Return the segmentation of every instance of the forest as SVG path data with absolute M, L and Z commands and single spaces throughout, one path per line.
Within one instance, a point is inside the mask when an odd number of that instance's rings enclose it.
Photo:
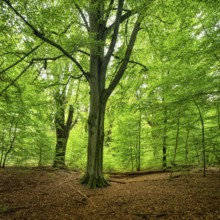
M 220 199 L 220 73 L 220 18 L 219 1 L 215 0 L 34 0 L 0 0 L 0 219 L 7 219 L 214 219 L 220 219 L 219 203 Z
M 91 186 L 103 186 L 107 184 L 103 176 L 103 171 L 136 171 L 176 165 L 190 165 L 202 167 L 220 165 L 220 159 L 220 81 L 219 68 L 220 44 L 219 40 L 220 28 L 218 1 L 159 1 L 149 0 L 135 1 L 131 0 L 105 1 L 96 0 L 86 1 L 55 0 L 51 1 L 18 1 L 2 0 L 0 4 L 1 9 L 0 62 L 0 167 L 13 166 L 53 166 L 57 168 L 67 168 L 86 171 L 82 182 Z

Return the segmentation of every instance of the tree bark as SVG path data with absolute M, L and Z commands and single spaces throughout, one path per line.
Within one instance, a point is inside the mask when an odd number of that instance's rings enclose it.
M 92 10 L 89 14 L 90 30 L 90 34 L 93 41 L 90 46 L 90 76 L 89 80 L 90 90 L 90 111 L 88 121 L 88 137 L 87 160 L 87 165 L 86 172 L 84 176 L 81 181 L 82 184 L 86 184 L 91 188 L 108 186 L 108 184 L 104 178 L 103 173 L 103 155 L 104 133 L 104 119 L 105 115 L 106 103 L 107 99 L 103 96 L 105 88 L 106 68 L 107 67 L 103 68 L 104 58 L 104 46 L 97 42 L 103 41 L 103 35 L 104 31 L 103 26 L 103 16 L 104 10 L 102 1 L 91 1 L 90 6 L 92 9 L 96 3 L 99 6 L 95 6 L 97 10 Z
M 71 105 L 69 106 L 69 110 L 67 122 L 65 124 L 65 114 L 64 101 L 61 96 L 59 99 L 59 105 L 60 105 L 56 113 L 55 117 L 56 137 L 56 142 L 55 155 L 54 159 L 53 166 L 54 167 L 62 169 L 66 169 L 65 158 L 66 152 L 66 148 L 69 136 L 70 131 L 73 125 L 73 112 L 74 114 L 73 106 Z

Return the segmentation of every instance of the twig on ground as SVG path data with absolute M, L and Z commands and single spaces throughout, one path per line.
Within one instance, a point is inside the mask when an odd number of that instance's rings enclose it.
M 77 192 L 89 201 L 93 206 L 97 208 L 99 206 L 97 206 L 84 194 L 79 190 L 77 190 Z

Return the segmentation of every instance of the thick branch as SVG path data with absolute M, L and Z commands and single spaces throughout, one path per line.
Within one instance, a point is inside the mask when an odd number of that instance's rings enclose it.
M 104 27 L 106 27 L 107 23 L 108 20 L 111 12 L 112 8 L 113 5 L 115 0 L 111 0 L 109 3 L 108 10 L 107 8 L 106 15 L 104 21 Z
M 136 39 L 138 32 L 139 32 L 141 23 L 143 19 L 143 17 L 139 16 L 134 26 L 129 42 L 128 46 L 126 50 L 124 58 L 119 69 L 116 74 L 114 78 L 107 89 L 105 90 L 104 97 L 107 100 L 119 82 L 123 75 L 126 69 L 132 52 Z
M 100 71 L 105 72 L 106 72 L 107 67 L 109 63 L 111 57 L 114 51 L 117 39 L 119 29 L 120 25 L 120 21 L 122 13 L 123 6 L 124 2 L 124 0 L 119 0 L 118 7 L 118 9 L 115 22 L 114 30 L 111 41 L 108 51 L 105 57 L 104 56 L 104 60 L 102 66 L 102 70 Z
M 124 22 L 126 20 L 130 17 L 136 13 L 132 11 L 128 11 L 128 12 L 122 15 L 120 19 L 120 23 Z M 106 37 L 112 30 L 116 24 L 116 21 L 110 25 L 106 30 L 104 34 L 104 37 Z

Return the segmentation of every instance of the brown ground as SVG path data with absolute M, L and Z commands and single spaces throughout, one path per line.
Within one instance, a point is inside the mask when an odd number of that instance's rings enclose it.
M 215 220 L 220 219 L 220 172 L 211 170 L 207 172 L 207 178 L 203 177 L 202 173 L 194 172 L 187 173 L 182 173 L 175 178 L 169 181 L 169 173 L 151 174 L 131 178 L 117 179 L 112 179 L 123 183 L 112 182 L 110 187 L 99 189 L 89 189 L 79 184 L 80 173 L 71 171 L 60 171 L 49 168 L 45 169 L 28 169 L 8 168 L 4 170 L 0 168 L 0 219 L 6 220 L 10 219 L 51 220 L 76 220 L 94 220 L 100 219 L 107 220 L 120 219 L 118 220 L 135 219 L 199 219 Z

